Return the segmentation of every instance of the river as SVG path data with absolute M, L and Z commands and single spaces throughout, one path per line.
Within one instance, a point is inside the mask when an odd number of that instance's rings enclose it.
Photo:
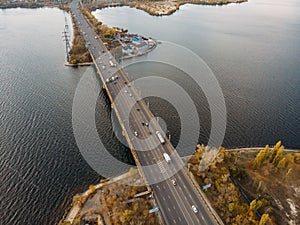
M 110 123 L 110 107 L 93 67 L 79 68 L 64 67 L 65 55 L 64 44 L 61 37 L 64 27 L 65 15 L 60 9 L 45 9 L 12 9 L 0 11 L 0 123 L 0 218 L 1 224 L 17 225 L 22 224 L 30 225 L 55 224 L 63 214 L 70 202 L 71 196 L 86 189 L 90 184 L 98 181 L 101 177 L 89 167 L 81 155 L 74 138 L 72 126 L 72 104 L 77 85 L 83 74 L 88 75 L 92 90 L 99 93 L 96 113 L 99 135 L 112 154 L 127 162 L 133 162 L 125 147 L 119 144 L 113 135 Z M 291 148 L 300 148 L 299 118 L 300 104 L 300 44 L 299 40 L 300 28 L 300 3 L 289 0 L 281 3 L 268 0 L 253 0 L 248 3 L 218 7 L 190 5 L 181 6 L 179 11 L 168 17 L 152 17 L 141 11 L 126 7 L 120 8 L 110 8 L 95 12 L 97 17 L 107 24 L 128 28 L 130 32 L 138 33 L 165 41 L 170 41 L 193 50 L 209 65 L 218 80 L 224 94 L 227 108 L 227 128 L 223 145 L 227 147 L 248 146 L 260 146 L 268 143 L 272 144 L 281 139 L 284 145 Z M 127 68 L 132 78 L 160 72 L 167 78 L 173 78 L 183 85 L 182 75 L 179 69 L 157 65 L 154 70 L 151 64 L 142 64 Z M 158 99 L 150 99 L 150 107 L 159 115 L 164 118 L 172 135 L 172 140 L 175 144 L 179 136 L 176 114 L 171 106 Z M 191 88 L 189 93 L 194 96 L 203 127 L 199 141 L 206 143 L 209 132 L 209 110 L 204 96 Z M 165 47 L 163 43 L 150 54 L 156 54 Z M 183 154 L 188 154 L 193 149 L 187 149 Z M 70 17 L 66 15 L 69 23 Z

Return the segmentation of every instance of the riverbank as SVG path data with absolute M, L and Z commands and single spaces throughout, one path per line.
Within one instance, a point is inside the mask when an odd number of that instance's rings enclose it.
M 240 225 L 239 221 L 247 221 L 251 224 L 258 224 L 264 214 L 268 216 L 269 224 L 280 224 L 273 221 L 287 222 L 279 216 L 290 215 L 295 217 L 290 220 L 297 220 L 298 211 L 289 211 L 289 205 L 295 205 L 295 209 L 300 207 L 296 205 L 297 200 L 300 196 L 300 190 L 296 188 L 300 185 L 300 181 L 297 177 L 300 171 L 300 151 L 287 149 L 283 152 L 280 151 L 284 148 L 277 144 L 274 148 L 264 147 L 230 149 L 226 150 L 223 148 L 215 149 L 216 156 L 208 165 L 204 171 L 199 170 L 201 160 L 207 148 L 202 145 L 198 145 L 193 155 L 182 158 L 200 195 L 205 199 L 208 207 L 220 224 L 235 222 Z M 105 210 L 104 207 L 107 207 L 107 197 L 108 193 L 115 195 L 125 190 L 122 181 L 132 179 L 133 188 L 141 184 L 142 182 L 137 170 L 131 169 L 130 171 L 117 177 L 104 180 L 94 186 L 90 186 L 89 190 L 80 195 L 73 196 L 73 205 L 62 224 L 79 224 L 80 221 L 87 221 L 92 218 L 103 222 L 101 224 L 112 224 L 109 211 L 113 211 L 116 205 L 112 205 Z M 284 182 L 277 180 L 272 174 L 274 164 L 266 165 L 263 172 L 265 177 L 262 179 L 260 170 L 253 170 L 253 166 L 259 152 L 268 152 L 268 154 L 277 156 L 279 165 L 279 159 L 288 158 L 286 162 L 290 161 L 293 162 L 279 169 L 286 171 L 284 177 L 292 167 L 295 170 L 285 178 Z M 150 194 L 145 187 L 141 186 L 139 190 L 134 191 L 134 195 L 130 194 L 118 204 L 122 204 L 129 201 L 141 193 L 148 198 L 141 200 L 148 204 Z M 257 198 L 263 204 L 253 212 L 250 203 Z M 287 196 L 280 196 L 284 189 L 289 194 L 288 201 L 285 205 L 285 210 L 282 209 Z M 280 183 L 280 188 L 270 185 L 275 182 Z M 151 199 L 150 205 L 154 208 L 156 203 Z M 280 170 L 276 170 L 278 179 Z M 293 189 L 296 193 L 296 199 L 293 195 Z M 277 205 L 281 209 L 277 211 L 275 209 Z M 244 198 L 249 199 L 248 205 Z M 267 169 L 269 174 L 265 174 Z M 243 195 L 240 193 L 248 193 Z
M 123 1 L 120 3 L 114 3 L 112 2 L 108 3 L 101 1 L 96 2 L 98 3 L 91 3 L 87 1 L 85 1 L 88 8 L 92 11 L 103 8 L 110 7 L 116 7 L 127 6 L 135 8 L 144 11 L 150 15 L 155 16 L 163 16 L 170 15 L 179 10 L 180 6 L 186 4 L 210 5 L 212 6 L 221 5 L 225 5 L 235 3 L 235 4 L 240 3 L 246 2 L 249 0 L 187 0 L 179 1 L 181 0 L 177 0 L 175 1 Z
M 75 225 L 83 223 L 91 223 L 99 225 L 126 224 L 130 222 L 136 224 L 141 224 L 158 225 L 162 223 L 159 220 L 160 214 L 155 210 L 156 205 L 151 192 L 147 191 L 147 187 L 143 185 L 143 182 L 137 170 L 132 168 L 127 172 L 114 178 L 101 180 L 99 184 L 91 185 L 88 190 L 81 194 L 77 194 L 73 199 L 72 207 L 63 220 L 60 221 L 59 225 L 65 225 L 70 224 Z M 142 221 L 148 221 L 145 223 Z
M 272 149 L 268 145 L 264 148 L 246 148 L 225 150 L 224 148 L 215 149 L 214 153 L 208 153 L 214 155 L 209 163 L 204 163 L 206 168 L 202 168 L 202 158 L 206 153 L 207 148 L 202 145 L 198 145 L 196 150 L 188 165 L 189 169 L 193 174 L 200 187 L 204 190 L 205 194 L 218 214 L 225 223 L 230 224 L 277 224 L 296 224 L 300 223 L 299 215 L 300 181 L 300 153 L 296 150 L 285 150 L 279 141 Z
M 45 7 L 50 8 L 58 8 L 67 11 L 68 13 L 70 9 L 69 8 L 67 4 L 62 4 L 59 2 L 53 2 L 49 1 L 41 2 L 30 2 L 18 1 L 14 2 L 8 1 L 0 1 L 0 9 L 20 8 L 32 8 L 30 9 L 43 8 Z

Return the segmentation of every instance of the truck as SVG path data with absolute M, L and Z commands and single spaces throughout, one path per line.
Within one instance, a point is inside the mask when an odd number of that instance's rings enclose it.
M 112 60 L 109 60 L 109 63 L 111 67 L 115 67 L 116 66 L 115 62 L 114 64 Z
M 169 163 L 171 160 L 170 156 L 166 153 L 163 153 L 163 155 L 167 163 Z
M 163 144 L 165 143 L 165 140 L 161 133 L 158 131 L 156 131 L 156 134 L 158 138 L 162 145 Z

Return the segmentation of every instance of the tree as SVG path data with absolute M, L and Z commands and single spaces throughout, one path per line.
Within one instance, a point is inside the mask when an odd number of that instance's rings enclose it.
M 277 165 L 279 161 L 280 157 L 281 157 L 284 150 L 284 146 L 281 146 L 277 152 L 274 158 L 272 163 L 275 165 Z
M 300 153 L 296 153 L 294 159 L 295 163 L 300 164 Z
M 253 169 L 255 169 L 255 170 L 259 168 L 262 163 L 264 159 L 264 154 L 265 154 L 264 150 L 261 150 L 256 156 L 256 157 L 253 163 Z
M 81 196 L 79 195 L 75 195 L 73 198 L 73 203 L 74 207 L 75 205 L 80 206 L 82 205 Z
M 269 145 L 266 145 L 264 149 L 264 160 L 268 157 L 269 153 Z
M 286 160 L 287 164 L 286 162 L 287 166 L 291 164 L 294 164 L 295 160 L 295 158 L 293 154 L 289 153 L 285 155 Z
M 269 220 L 269 214 L 263 214 L 260 220 L 259 225 L 265 225 Z
M 273 162 L 274 157 L 276 156 L 277 152 L 281 145 L 281 141 L 278 141 L 271 152 L 270 158 L 270 162 Z
M 279 148 L 281 145 L 281 141 L 279 140 L 274 147 L 275 149 L 279 149 Z
M 95 193 L 96 189 L 97 188 L 93 185 L 90 185 L 89 188 L 89 190 L 91 194 Z
M 286 158 L 282 158 L 277 165 L 277 168 L 280 169 L 286 166 Z
M 292 170 L 292 168 L 289 168 L 284 178 L 287 179 L 290 174 L 291 174 Z
M 257 211 L 260 207 L 261 209 L 261 207 L 263 204 L 263 202 L 259 200 L 254 199 L 250 204 L 249 209 L 251 211 Z
M 230 203 L 229 202 L 228 207 L 229 212 L 233 212 L 234 208 L 234 203 Z
M 128 210 L 126 209 L 120 217 L 120 222 L 121 220 L 122 224 L 128 224 L 132 219 L 132 217 L 134 214 L 132 210 Z

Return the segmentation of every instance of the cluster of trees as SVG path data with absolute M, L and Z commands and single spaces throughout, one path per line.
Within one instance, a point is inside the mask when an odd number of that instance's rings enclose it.
M 266 145 L 264 149 L 258 152 L 253 162 L 253 169 L 256 170 L 260 169 L 263 165 L 266 165 L 271 164 L 278 171 L 284 172 L 284 178 L 288 178 L 291 173 L 296 162 L 300 164 L 300 153 L 285 153 L 284 155 L 284 147 L 281 142 L 282 141 L 278 141 L 275 146 L 271 150 L 269 146 L 270 145 Z
M 0 1 L 0 9 L 13 8 L 19 8 L 17 7 L 24 8 L 37 8 L 44 7 L 45 5 L 45 4 L 32 1 L 28 2 L 16 2 L 4 1 Z
M 81 32 L 76 24 L 74 24 L 74 38 L 72 43 L 72 47 L 69 53 L 70 54 L 70 58 L 69 63 L 72 64 L 82 63 L 91 62 L 92 60 L 92 59 L 85 45 L 86 44 L 84 38 L 81 33 Z
M 236 152 L 230 152 L 221 147 L 215 159 L 204 172 L 199 172 L 197 169 L 205 151 L 205 145 L 197 145 L 194 155 L 189 161 L 192 165 L 189 166 L 194 175 L 199 178 L 200 186 L 211 183 L 213 185 L 208 189 L 206 193 L 212 204 L 222 219 L 226 224 L 239 225 L 265 225 L 270 220 L 268 214 L 264 214 L 259 221 L 254 213 L 264 205 L 264 199 L 256 199 L 252 201 L 250 205 L 247 204 L 240 194 L 238 190 L 232 182 L 230 178 L 230 174 L 228 167 L 229 165 L 233 169 L 238 170 L 238 167 L 232 165 L 235 160 Z M 246 177 L 245 171 L 239 171 L 239 173 Z
M 167 2 L 161 3 L 163 2 L 148 1 L 150 2 L 138 2 L 133 6 L 148 13 L 151 15 L 155 16 L 170 15 L 179 9 L 180 5 L 179 3 L 171 2 Z
M 116 31 L 116 29 L 114 28 L 109 28 L 108 26 L 101 24 L 103 23 L 99 21 L 91 14 L 92 13 L 85 8 L 82 8 L 82 11 L 85 16 L 86 16 L 90 23 L 91 24 L 92 24 L 96 33 L 102 37 L 111 39 L 115 37 Z
M 149 209 L 152 207 L 146 196 L 144 197 L 134 198 L 134 195 L 141 192 L 146 191 L 146 187 L 142 186 L 126 185 L 119 183 L 115 183 L 104 187 L 102 191 L 103 195 L 100 199 L 101 204 L 108 215 L 110 215 L 111 220 L 111 224 L 116 225 L 137 225 L 135 224 L 144 225 L 142 224 L 152 225 L 159 224 L 155 213 L 149 214 Z

